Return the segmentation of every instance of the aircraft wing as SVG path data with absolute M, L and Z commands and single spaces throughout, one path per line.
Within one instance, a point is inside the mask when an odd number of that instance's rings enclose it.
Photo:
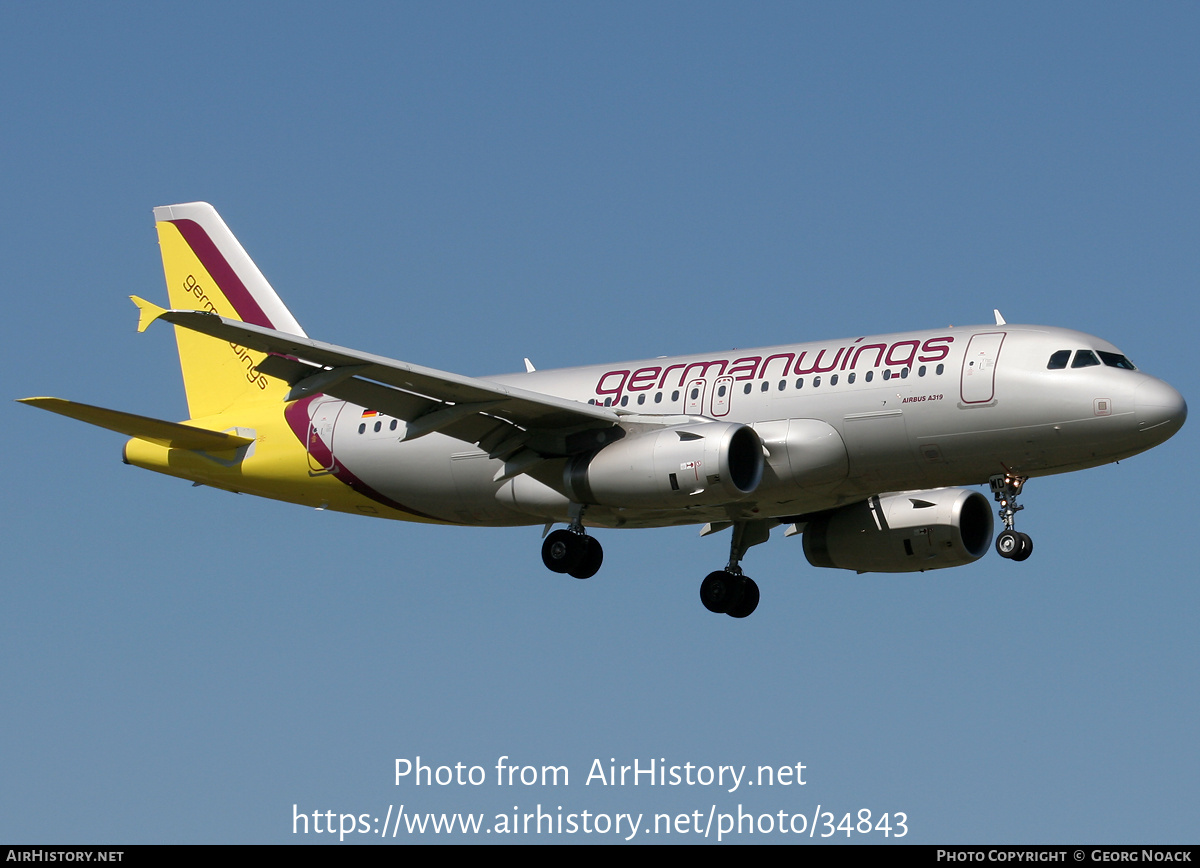
M 292 386 L 288 401 L 320 392 L 412 422 L 407 440 L 436 430 L 474 443 L 500 419 L 527 430 L 573 432 L 614 427 L 619 418 L 612 409 L 369 354 L 198 311 L 166 310 L 133 296 L 142 312 L 139 331 L 158 319 L 269 355 L 257 368 L 267 375 L 281 378 Z M 568 445 L 562 453 L 575 451 Z

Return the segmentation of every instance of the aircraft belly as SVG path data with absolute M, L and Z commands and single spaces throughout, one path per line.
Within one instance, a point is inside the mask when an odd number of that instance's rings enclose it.
M 849 496 L 839 489 L 835 494 L 830 485 L 819 491 L 803 492 L 789 499 L 771 500 L 757 498 L 728 505 L 664 510 L 638 509 L 624 509 L 600 506 L 588 506 L 585 515 L 585 524 L 590 527 L 615 528 L 651 528 L 700 525 L 704 523 L 793 517 L 800 514 L 827 510 L 851 500 L 861 499 L 874 492 L 855 493 Z
M 499 464 L 466 443 L 443 435 L 433 434 L 408 442 L 399 441 L 400 434 L 389 430 L 389 420 L 382 420 L 379 435 L 373 431 L 374 422 L 356 423 L 354 413 L 350 415 L 352 424 L 339 424 L 335 444 L 336 462 L 360 481 L 361 486 L 388 501 L 393 501 L 412 511 L 447 522 L 467 524 L 509 525 L 529 523 L 529 519 L 503 507 L 493 496 L 500 485 L 491 480 Z M 359 434 L 359 426 L 364 424 L 367 430 Z
M 457 450 L 450 454 L 449 460 L 455 495 L 453 508 L 463 521 L 479 524 L 515 524 L 528 522 L 528 517 L 523 520 L 505 505 L 498 494 L 505 483 L 495 481 L 496 471 L 502 467 L 502 461 L 489 459 L 486 453 L 457 441 Z
M 929 483 L 934 485 L 963 484 L 964 478 L 980 481 L 997 472 L 1010 471 L 1032 475 L 1056 473 L 1093 466 L 1126 457 L 1141 450 L 1132 437 L 1131 413 L 1101 418 L 1086 418 L 1047 424 L 1016 425 L 967 431 L 948 431 L 918 434 L 914 437 Z
M 919 482 L 921 474 L 909 436 L 903 411 L 898 408 L 846 415 L 843 420 L 842 434 L 849 458 L 851 478 L 861 485 L 883 491 L 895 486 L 912 486 Z
M 380 432 L 374 432 L 374 417 L 360 423 L 358 409 L 342 413 L 335 440 L 336 463 L 358 481 L 357 487 L 423 515 L 446 522 L 499 526 L 511 526 L 569 519 L 569 502 L 555 484 L 562 476 L 561 462 L 549 462 L 531 472 L 497 482 L 494 477 L 503 464 L 470 444 L 435 433 L 404 443 L 383 418 Z M 667 509 L 625 508 L 588 505 L 586 524 L 598 527 L 659 527 L 700 524 L 712 521 L 789 515 L 829 508 L 844 498 L 828 493 L 846 474 L 845 450 L 835 429 L 817 420 L 782 420 L 775 453 L 781 472 L 800 474 L 798 479 L 788 479 L 785 485 L 767 486 L 745 501 L 713 506 Z

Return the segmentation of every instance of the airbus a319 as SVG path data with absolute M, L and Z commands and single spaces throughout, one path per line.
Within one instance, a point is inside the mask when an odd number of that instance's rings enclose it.
M 785 535 L 803 534 L 804 555 L 813 566 L 868 572 L 910 572 L 964 565 L 981 558 L 991 546 L 994 524 L 989 499 L 970 486 L 989 485 L 1002 526 L 994 544 L 1000 556 L 1021 562 L 1032 554 L 1032 539 L 1016 529 L 1019 496 L 1027 479 L 1115 462 L 1162 443 L 1182 427 L 1188 409 L 1178 390 L 1136 368 L 1115 346 L 1097 337 L 1061 328 L 1007 324 L 997 311 L 993 324 L 560 369 L 476 379 L 311 340 L 211 206 L 194 202 L 154 209 L 171 310 L 136 297 L 140 331 L 160 319 L 174 325 L 190 418 L 175 423 L 53 398 L 26 398 L 23 402 L 125 434 L 124 462 L 213 487 L 354 514 L 411 521 L 484 526 L 544 525 L 541 558 L 550 570 L 582 579 L 597 573 L 604 555 L 590 529 L 703 525 L 702 534 L 731 530 L 729 561 L 702 581 L 699 596 L 709 611 L 744 618 L 759 605 L 759 586 L 740 569 L 746 552 L 782 525 Z

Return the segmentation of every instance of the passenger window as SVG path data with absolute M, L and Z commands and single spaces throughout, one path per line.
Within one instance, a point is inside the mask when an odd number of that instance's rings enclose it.
M 818 376 L 813 378 L 813 387 L 815 388 L 821 386 L 821 378 L 822 377 Z
M 746 383 L 744 387 L 744 394 L 750 394 L 752 390 L 752 386 L 750 383 Z
M 1069 360 L 1071 354 L 1071 350 L 1059 350 L 1052 354 L 1047 365 L 1047 370 L 1052 370 L 1065 369 Z
M 643 393 L 644 394 L 639 394 L 637 401 L 638 404 L 641 405 L 645 403 L 645 394 Z
M 804 384 L 804 378 L 798 378 L 795 385 L 796 389 L 801 389 Z
M 926 366 L 923 365 L 918 368 L 918 376 L 923 377 L 926 375 Z
M 760 391 L 764 392 L 768 391 L 769 385 L 766 381 L 764 381 L 761 386 L 761 387 Z
M 872 370 L 868 370 L 865 377 L 866 382 L 870 382 L 873 380 L 873 376 L 874 372 Z
M 830 379 L 830 385 L 836 385 L 839 378 L 837 374 L 833 374 Z
M 943 364 L 939 364 L 936 369 L 936 374 L 939 375 L 943 374 L 944 370 L 944 366 Z
M 851 384 L 855 383 L 856 373 L 852 372 L 848 374 L 848 383 Z
M 891 377 L 891 373 L 889 368 L 888 370 L 884 370 L 883 375 L 883 379 L 888 381 Z
M 1072 363 L 1072 368 L 1083 368 L 1093 366 L 1098 366 L 1100 363 L 1095 354 L 1090 350 L 1078 350 Z
M 661 403 L 662 397 L 662 392 L 656 392 L 654 399 L 654 403 Z
M 781 391 L 785 390 L 786 386 L 786 381 L 784 380 L 780 380 L 778 385 L 778 389 Z

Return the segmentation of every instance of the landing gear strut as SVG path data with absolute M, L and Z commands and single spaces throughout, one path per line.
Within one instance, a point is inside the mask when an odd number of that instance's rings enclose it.
M 748 548 L 767 540 L 769 536 L 769 523 L 764 521 L 734 522 L 729 562 L 724 570 L 710 573 L 701 584 L 700 595 L 703 605 L 710 611 L 719 614 L 723 613 L 735 618 L 745 618 L 754 612 L 760 600 L 760 591 L 754 580 L 744 575 L 739 565 Z
M 581 506 L 578 510 L 572 510 L 572 520 L 569 528 L 556 530 L 547 535 L 542 546 L 542 558 L 546 567 L 554 572 L 567 574 L 578 579 L 586 579 L 592 577 L 600 569 L 603 559 L 603 550 L 598 540 L 586 534 L 581 522 L 583 510 Z
M 1015 530 L 1015 513 L 1023 509 L 1016 500 L 1028 478 L 1007 473 L 991 477 L 990 486 L 995 500 L 1000 504 L 999 515 L 1006 527 L 996 538 L 996 550 L 1001 557 L 1022 562 L 1032 554 L 1033 543 L 1029 535 Z

